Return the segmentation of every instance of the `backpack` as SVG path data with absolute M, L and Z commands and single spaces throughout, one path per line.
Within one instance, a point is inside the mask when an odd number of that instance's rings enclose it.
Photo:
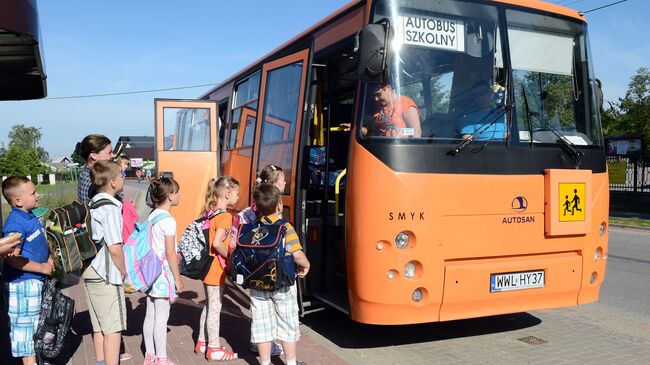
M 65 273 L 83 269 L 84 262 L 94 258 L 103 244 L 103 240 L 95 243 L 92 238 L 91 210 L 107 205 L 116 205 L 111 200 L 104 198 L 85 205 L 77 201 L 59 208 L 52 209 L 46 220 L 46 232 L 48 240 L 56 258 L 58 269 Z
M 64 345 L 66 337 L 71 327 L 71 322 L 74 315 L 74 300 L 64 295 L 56 286 L 58 280 L 49 278 L 45 281 L 43 291 L 40 314 L 37 329 L 33 336 L 34 345 L 35 351 L 40 358 L 52 359 L 58 356 Z
M 272 291 L 293 285 L 295 281 L 295 267 L 293 255 L 287 252 L 285 247 L 286 221 L 280 220 L 271 225 L 259 222 L 241 225 L 238 230 L 236 247 L 229 258 L 229 276 L 232 281 L 246 288 L 268 291 Z
M 224 213 L 224 210 L 219 209 L 212 213 L 207 214 L 191 223 L 182 234 L 178 244 L 180 255 L 180 273 L 188 278 L 203 280 L 209 271 L 215 257 L 210 255 L 211 242 L 209 242 L 209 232 L 210 220 L 220 214 Z
M 125 242 L 131 233 L 135 230 L 135 226 L 139 219 L 138 214 L 132 201 L 122 201 L 122 215 L 123 221 L 122 234 L 123 242 Z
M 152 230 L 153 226 L 163 219 L 171 216 L 167 213 L 160 213 L 152 219 L 140 224 L 135 224 L 135 229 L 123 244 L 124 258 L 127 275 L 126 282 L 140 292 L 147 292 L 156 280 L 162 273 L 162 265 L 165 259 L 158 257 L 152 247 L 153 241 L 153 234 Z

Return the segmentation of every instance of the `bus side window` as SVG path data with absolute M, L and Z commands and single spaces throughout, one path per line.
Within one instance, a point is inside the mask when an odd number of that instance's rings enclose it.
M 302 71 L 303 66 L 302 62 L 296 62 L 268 72 L 265 94 L 264 114 L 262 118 L 262 123 L 258 166 L 262 167 L 269 164 L 275 164 L 281 167 L 284 171 L 287 182 L 284 193 L 287 194 L 291 191 L 293 170 L 292 164 L 294 153 L 293 149 L 296 126 L 298 118 Z
M 190 151 L 209 151 L 210 147 L 210 115 L 209 109 L 199 108 L 163 108 L 164 120 L 164 129 L 163 133 L 166 141 L 165 146 L 165 150 Z
M 257 115 L 257 107 L 259 95 L 260 79 L 260 72 L 258 71 L 250 77 L 235 85 L 235 90 L 233 100 L 232 112 L 230 122 L 230 133 L 226 142 L 225 149 L 230 150 L 236 148 L 252 146 L 255 130 L 255 122 Z

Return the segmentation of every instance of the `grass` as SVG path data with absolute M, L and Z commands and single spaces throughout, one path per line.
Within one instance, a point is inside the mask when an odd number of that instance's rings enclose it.
M 37 192 L 41 195 L 39 207 L 44 208 L 53 208 L 66 205 L 77 199 L 77 182 L 60 182 L 55 185 L 37 185 Z M 2 209 L 3 221 L 5 220 L 10 211 L 10 206 L 2 198 Z
M 648 220 L 637 218 L 630 218 L 614 217 L 610 217 L 610 224 L 628 225 L 633 226 L 646 227 L 650 227 L 650 220 Z

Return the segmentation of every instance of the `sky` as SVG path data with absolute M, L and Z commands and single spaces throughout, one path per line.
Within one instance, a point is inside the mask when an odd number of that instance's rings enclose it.
M 8 144 L 8 132 L 13 124 L 40 127 L 42 134 L 41 144 L 49 153 L 51 158 L 72 153 L 75 143 L 92 133 L 105 134 L 115 142 L 122 135 L 154 135 L 154 98 L 194 99 L 210 89 L 206 86 L 173 91 L 89 98 L 51 99 L 56 97 L 139 91 L 219 83 L 346 4 L 349 0 L 279 0 L 273 1 L 251 0 L 230 1 L 222 0 L 141 0 L 137 1 L 39 0 L 38 7 L 47 80 L 48 98 L 39 100 L 0 102 L 0 143 Z M 631 77 L 639 67 L 650 67 L 650 42 L 645 38 L 650 30 L 646 18 L 650 11 L 650 0 L 628 0 L 623 3 L 587 14 L 595 75 L 602 80 L 605 100 L 615 101 L 624 95 Z M 617 0 L 551 0 L 578 10 L 587 10 L 611 3 Z

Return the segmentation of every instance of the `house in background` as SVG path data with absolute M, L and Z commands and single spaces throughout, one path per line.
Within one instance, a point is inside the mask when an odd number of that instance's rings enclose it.
M 113 152 L 115 156 L 119 156 L 125 154 L 129 156 L 131 160 L 131 168 L 127 170 L 127 176 L 132 177 L 136 176 L 136 170 L 145 170 L 150 176 L 155 168 L 155 144 L 153 136 L 120 136 L 115 145 Z
M 52 162 L 45 163 L 53 172 L 60 173 L 64 171 L 69 168 L 78 166 L 78 164 L 74 163 L 70 157 L 66 156 L 57 156 L 50 161 Z

